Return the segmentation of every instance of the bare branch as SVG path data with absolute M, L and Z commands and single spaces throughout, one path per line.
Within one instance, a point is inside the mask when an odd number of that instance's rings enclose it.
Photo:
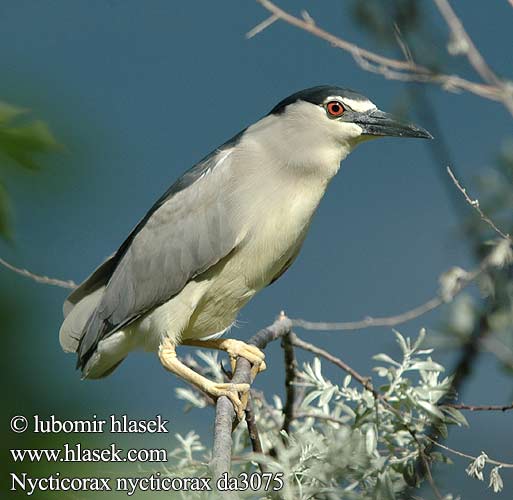
M 403 37 L 399 27 L 396 22 L 394 24 L 394 35 L 401 51 L 405 59 L 410 63 L 414 64 L 413 56 L 410 49 L 407 44 Z
M 248 434 L 252 445 L 252 449 L 254 453 L 258 453 L 263 454 L 263 450 L 259 434 L 254 411 L 251 399 L 249 397 L 245 413 L 245 418 L 248 430 Z M 266 472 L 264 464 L 261 462 L 259 462 L 259 468 L 262 473 Z
M 444 303 L 441 297 L 437 296 L 430 299 L 426 302 L 412 309 L 394 316 L 382 317 L 367 317 L 360 321 L 344 322 L 315 322 L 302 319 L 291 319 L 293 326 L 299 327 L 309 330 L 322 330 L 326 331 L 331 330 L 356 330 L 371 327 L 394 326 L 401 324 L 419 317 L 435 309 Z
M 463 457 L 472 460 L 476 460 L 477 458 L 476 456 L 470 455 L 451 448 L 438 442 L 430 437 L 426 435 L 427 436 L 423 436 L 430 441 L 434 445 L 461 457 Z M 497 461 L 486 457 L 485 461 L 490 464 L 500 466 L 506 468 L 513 468 L 513 464 Z
M 294 418 L 294 414 L 296 401 L 296 392 L 294 384 L 296 377 L 296 371 L 297 363 L 291 338 L 291 333 L 287 332 L 282 338 L 282 347 L 284 351 L 285 375 L 286 400 L 284 408 L 284 419 L 282 428 L 288 435 L 290 428 L 290 424 Z
M 487 224 L 498 234 L 503 238 L 509 240 L 511 243 L 511 238 L 509 234 L 504 232 L 500 229 L 497 226 L 482 210 L 477 199 L 472 199 L 468 194 L 466 190 L 457 179 L 449 166 L 447 166 L 447 171 L 452 180 L 456 186 L 463 195 L 468 204 L 477 212 L 482 220 Z
M 372 52 L 324 30 L 311 21 L 297 17 L 285 11 L 269 0 L 257 0 L 264 8 L 281 20 L 328 42 L 333 46 L 347 52 L 352 55 L 356 63 L 363 69 L 367 71 L 380 74 L 388 79 L 419 82 L 436 84 L 448 91 L 467 91 L 488 99 L 499 101 L 506 105 L 513 115 L 513 109 L 507 105 L 512 99 L 512 91 L 501 82 L 501 86 L 480 83 L 464 79 L 457 75 L 436 73 L 429 69 L 410 60 L 400 60 L 391 58 Z
M 504 412 L 506 411 L 513 410 L 513 403 L 506 405 L 500 406 L 502 405 L 471 405 L 452 403 L 444 403 L 443 406 L 448 406 L 457 409 L 461 410 L 478 411 L 500 411 Z
M 292 345 L 317 355 L 324 358 L 340 368 L 349 374 L 363 386 L 373 394 L 375 398 L 383 400 L 383 396 L 374 389 L 369 378 L 364 377 L 346 363 L 339 358 L 324 350 L 299 338 L 296 334 L 292 333 L 290 335 Z
M 429 484 L 437 499 L 438 500 L 444 500 L 436 484 L 432 475 L 431 469 L 428 458 L 422 446 L 415 436 L 416 435 L 412 434 L 417 444 L 421 461 L 424 467 Z
M 448 0 L 433 0 L 452 33 L 454 43 L 460 48 L 460 52 L 465 54 L 470 63 L 483 80 L 497 87 L 501 87 L 502 83 L 488 65 L 468 34 L 465 29 L 461 21 L 452 8 Z
M 69 289 L 73 289 L 77 287 L 76 282 L 69 280 L 63 280 L 52 278 L 42 275 L 38 275 L 29 271 L 26 269 L 16 267 L 8 262 L 1 258 L 0 259 L 0 264 L 6 268 L 20 275 L 28 278 L 38 283 L 43 284 Z
M 498 247 L 507 240 L 502 240 L 488 255 L 481 263 L 479 267 L 471 271 L 467 272 L 459 268 L 454 268 L 440 276 L 440 281 L 442 285 L 438 295 L 417 307 L 394 316 L 382 317 L 367 317 L 360 321 L 346 322 L 317 322 L 309 321 L 299 318 L 291 319 L 292 326 L 303 328 L 309 330 L 321 330 L 325 331 L 334 330 L 344 331 L 345 330 L 355 330 L 372 327 L 395 326 L 419 317 L 454 299 L 461 291 L 467 287 L 486 270 L 495 266 L 502 265 L 503 248 Z M 450 289 L 444 290 L 443 282 L 447 281 L 450 277 L 454 282 Z
M 273 14 L 263 21 L 257 25 L 252 29 L 246 33 L 246 38 L 249 39 L 255 36 L 262 31 L 270 26 L 279 19 L 276 15 Z

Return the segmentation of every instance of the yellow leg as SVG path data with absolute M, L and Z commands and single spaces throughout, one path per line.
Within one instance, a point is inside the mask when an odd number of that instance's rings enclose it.
M 239 419 L 243 418 L 250 386 L 248 384 L 216 383 L 197 373 L 185 365 L 177 358 L 175 346 L 169 339 L 165 338 L 160 345 L 158 353 L 161 362 L 164 368 L 181 378 L 194 385 L 215 399 L 221 396 L 225 396 L 229 398 L 233 405 Z M 243 397 L 239 397 L 239 392 Z
M 251 375 L 251 382 L 259 372 L 266 370 L 265 358 L 265 354 L 257 347 L 235 339 L 216 339 L 214 340 L 207 340 L 203 341 L 199 340 L 183 340 L 181 343 L 185 345 L 201 347 L 222 350 L 228 353 L 232 369 L 235 373 L 237 357 L 241 356 L 246 359 L 252 364 Z

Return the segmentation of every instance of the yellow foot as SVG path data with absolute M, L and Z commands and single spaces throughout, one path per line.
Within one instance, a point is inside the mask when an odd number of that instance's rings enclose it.
M 207 381 L 210 382 L 202 387 L 203 391 L 210 395 L 215 399 L 222 396 L 229 398 L 232 403 L 238 418 L 241 421 L 244 417 L 244 412 L 246 408 L 248 400 L 250 385 L 242 383 L 241 384 L 227 383 L 216 383 L 211 381 Z
M 235 339 L 224 339 L 223 344 L 224 348 L 230 357 L 230 361 L 233 374 L 236 368 L 237 357 L 240 356 L 248 360 L 252 364 L 251 373 L 251 381 L 253 381 L 257 374 L 266 369 L 265 358 L 265 354 L 257 347 Z
M 177 358 L 174 344 L 169 339 L 164 338 L 159 348 L 158 354 L 162 364 L 166 369 L 185 380 L 216 399 L 221 396 L 226 396 L 232 403 L 239 419 L 243 418 L 249 395 L 250 384 L 218 383 L 214 382 L 201 375 L 185 365 Z

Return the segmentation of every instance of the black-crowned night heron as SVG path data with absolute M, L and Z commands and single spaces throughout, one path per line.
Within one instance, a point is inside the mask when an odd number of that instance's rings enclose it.
M 398 121 L 380 110 L 367 98 L 350 90 L 331 86 L 320 86 L 298 92 L 282 101 L 267 115 L 216 149 L 175 182 L 142 219 L 117 251 L 70 295 L 64 305 L 65 319 L 60 331 L 60 341 L 64 351 L 78 352 L 78 364 L 85 378 L 99 378 L 110 374 L 131 350 L 140 349 L 156 352 L 165 368 L 216 398 L 222 395 L 229 397 L 240 416 L 243 409 L 240 396 L 249 390 L 248 384 L 219 384 L 207 379 L 183 364 L 176 356 L 175 347 L 180 344 L 202 346 L 227 351 L 233 361 L 238 355 L 247 358 L 253 364 L 253 376 L 264 367 L 264 354 L 256 348 L 237 340 L 221 338 L 234 322 L 239 311 L 258 291 L 275 281 L 289 268 L 300 250 L 314 213 L 330 181 L 338 171 L 342 160 L 361 142 L 374 137 L 387 136 L 430 138 L 430 134 L 422 128 Z

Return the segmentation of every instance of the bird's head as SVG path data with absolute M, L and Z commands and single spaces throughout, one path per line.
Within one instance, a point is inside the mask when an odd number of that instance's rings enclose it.
M 400 120 L 380 110 L 366 97 L 351 90 L 333 86 L 319 86 L 297 92 L 278 103 L 264 119 L 248 129 L 248 132 L 268 136 L 275 154 L 283 154 L 297 162 L 309 163 L 319 158 L 338 163 L 358 144 L 369 139 L 387 136 L 421 138 L 432 138 L 431 134 L 421 127 Z

